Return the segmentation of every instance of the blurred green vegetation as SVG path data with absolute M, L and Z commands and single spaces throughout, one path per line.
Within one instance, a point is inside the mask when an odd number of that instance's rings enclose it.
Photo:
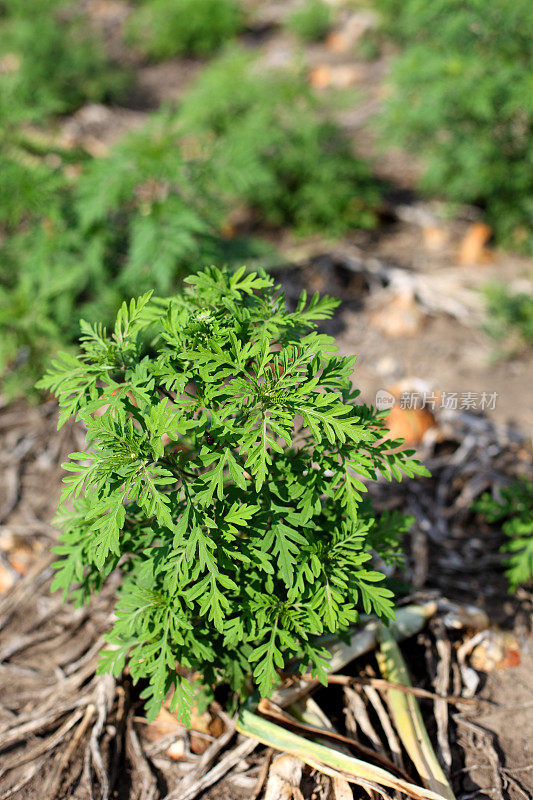
M 479 513 L 489 524 L 500 524 L 503 532 L 506 536 L 507 540 L 502 548 L 502 552 L 509 554 L 506 559 L 506 573 L 511 591 L 515 591 L 522 584 L 529 582 L 533 577 L 533 483 L 523 476 L 506 487 L 492 494 L 486 493 L 474 504 L 473 510 Z
M 324 39 L 331 27 L 333 18 L 331 6 L 324 0 L 301 0 L 299 6 L 288 15 L 286 22 L 287 29 L 296 35 L 305 42 L 315 42 Z
M 314 92 L 302 67 L 268 68 L 254 57 L 255 46 L 273 33 L 252 28 L 251 5 L 242 0 L 133 0 L 121 23 L 122 39 L 115 30 L 111 57 L 107 29 L 86 4 L 67 0 L 0 0 L 0 372 L 3 397 L 27 392 L 52 351 L 77 339 L 79 317 L 111 320 L 121 299 L 153 287 L 161 294 L 173 293 L 187 274 L 208 264 L 269 263 L 275 258 L 272 243 L 282 233 L 335 237 L 376 226 L 383 190 L 367 163 L 354 155 L 352 141 L 335 120 L 334 90 Z M 427 165 L 424 188 L 453 200 L 481 203 L 500 241 L 531 249 L 533 202 L 533 74 L 529 50 L 533 13 L 523 0 L 509 7 L 501 0 L 487 8 L 477 0 L 438 0 L 430 5 L 419 0 L 374 0 L 384 16 L 383 30 L 369 29 L 354 51 L 363 57 L 365 47 L 393 38 L 403 50 L 392 72 L 394 91 L 386 107 L 387 140 L 413 147 Z M 73 146 L 60 134 L 64 117 L 88 103 L 128 104 L 141 60 L 180 56 L 212 56 L 175 107 L 151 111 L 143 128 L 126 135 L 102 158 L 82 142 Z M 502 288 L 487 290 L 493 335 L 511 329 L 521 341 L 531 342 L 531 297 L 509 297 Z M 344 16 L 323 0 L 301 0 L 279 21 L 304 41 L 321 39 Z M 232 41 L 248 26 L 240 46 Z
M 409 148 L 420 157 L 424 168 L 422 187 L 425 191 L 457 201 L 482 205 L 500 243 L 533 253 L 533 63 L 531 45 L 533 38 L 533 4 L 528 0 L 491 0 L 432 0 L 377 0 L 388 34 L 401 45 L 401 53 L 395 62 L 390 79 L 391 87 L 383 120 L 383 134 L 386 144 L 395 143 Z
M 0 272 L 0 366 L 4 394 L 12 396 L 29 389 L 52 351 L 78 337 L 78 318 L 111 321 L 121 300 L 153 287 L 160 294 L 173 293 L 187 274 L 212 263 L 233 264 L 272 258 L 273 247 L 249 231 L 289 225 L 296 233 L 321 232 L 331 237 L 355 227 L 373 227 L 381 192 L 367 166 L 353 156 L 349 143 L 299 73 L 285 70 L 259 71 L 250 54 L 235 48 L 212 62 L 183 98 L 178 110 L 165 109 L 152 113 L 142 128 L 123 137 L 104 158 L 95 158 L 83 151 L 73 152 L 38 130 L 19 125 L 19 116 L 6 124 L 0 146 L 2 185 L 0 192 L 0 222 L 3 238 Z M 231 220 L 236 209 L 248 220 L 241 233 Z
M 495 339 L 514 349 L 533 344 L 533 296 L 531 292 L 510 290 L 506 285 L 500 282 L 487 285 L 484 291 L 486 303 L 486 318 L 485 329 Z
M 209 165 L 208 190 L 220 194 L 232 205 L 245 203 L 266 223 L 289 226 L 301 233 L 324 231 L 331 235 L 339 235 L 353 228 L 373 228 L 377 222 L 376 209 L 380 201 L 380 189 L 367 164 L 354 157 L 349 141 L 337 124 L 331 121 L 302 76 L 292 71 L 273 70 L 260 72 L 250 55 L 242 50 L 232 50 L 205 69 L 195 87 L 184 99 L 179 114 L 184 132 L 192 137 L 201 150 L 203 162 Z
M 131 79 L 130 72 L 110 59 L 100 38 L 88 19 L 81 3 L 56 0 L 3 0 L 0 6 L 0 58 L 3 66 L 0 84 L 0 107 L 3 122 L 17 118 L 38 120 L 50 113 L 64 113 L 74 110 L 85 102 L 113 101 L 124 97 Z
M 243 28 L 244 16 L 241 6 L 234 0 L 141 0 L 128 20 L 128 39 L 148 57 L 157 60 L 183 55 L 198 56 L 207 56 L 212 54 L 233 37 Z

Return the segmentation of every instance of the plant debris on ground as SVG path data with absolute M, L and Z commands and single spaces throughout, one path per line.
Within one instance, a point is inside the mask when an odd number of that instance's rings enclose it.
M 458 799 L 523 800 L 533 795 L 531 708 L 531 592 L 527 584 L 509 595 L 503 547 L 516 543 L 519 559 L 531 543 L 528 492 L 515 491 L 531 471 L 529 380 L 532 264 L 514 249 L 530 252 L 531 138 L 526 86 L 531 77 L 529 5 L 479 2 L 422 4 L 381 0 L 360 6 L 349 2 L 93 0 L 77 4 L 63 0 L 4 0 L 0 5 L 0 377 L 0 796 L 2 800 L 186 798 L 337 800 L 391 794 L 396 780 L 423 794 L 421 761 L 396 727 L 398 708 L 414 710 L 415 697 L 442 772 Z M 30 388 L 53 353 L 79 338 L 78 317 L 112 320 L 123 298 L 153 288 L 172 295 L 186 275 L 213 262 L 277 268 L 291 308 L 302 288 L 341 296 L 342 307 L 321 329 L 338 338 L 341 353 L 359 352 L 357 379 L 368 402 L 387 389 L 396 404 L 389 427 L 413 442 L 433 476 L 401 485 L 377 484 L 372 495 L 377 510 L 414 516 L 403 573 L 377 562 L 402 599 L 400 617 L 414 605 L 428 610 L 428 623 L 399 644 L 413 687 L 383 677 L 373 649 L 353 659 L 337 646 L 338 668 L 321 688 L 307 676 L 284 683 L 281 691 L 302 692 L 289 708 L 266 703 L 235 720 L 223 690 L 207 708 L 195 707 L 189 732 L 166 706 L 150 724 L 127 669 L 118 679 L 95 675 L 98 654 L 114 621 L 115 578 L 85 609 L 75 609 L 51 593 L 51 549 L 58 535 L 52 521 L 61 480 L 60 464 L 70 452 L 85 449 L 85 429 L 69 423 L 56 433 L 57 407 Z M 393 118 L 396 99 L 402 108 L 395 135 L 414 149 L 377 148 L 378 114 Z M 498 394 L 493 409 L 444 409 L 440 402 L 447 393 L 472 396 Z M 393 775 L 383 787 L 360 771 L 351 785 L 337 767 L 357 762 Z M 399 409 L 406 389 L 436 397 L 435 407 Z M 268 746 L 240 733 L 247 721 L 270 739 Z M 376 646 L 373 621 L 356 634 Z M 313 758 L 323 746 L 332 769 Z M 417 185 L 428 191 L 424 203 L 416 195 Z
M 1 601 L 2 648 L 1 652 L 3 773 L 0 797 L 33 797 L 32 792 L 47 796 L 86 797 L 90 785 L 96 797 L 107 797 L 116 789 L 121 797 L 194 797 L 212 786 L 229 797 L 248 796 L 267 781 L 268 770 L 261 766 L 267 755 L 254 740 L 240 738 L 218 705 L 195 717 L 190 733 L 168 711 L 147 726 L 137 693 L 126 674 L 122 680 L 94 675 L 98 654 L 111 621 L 113 582 L 89 606 L 75 610 L 48 593 L 51 579 L 50 556 L 38 557 L 56 535 L 48 522 L 51 512 L 50 489 L 59 479 L 59 463 L 73 447 L 79 447 L 85 433 L 77 426 L 65 425 L 58 440 L 55 433 L 55 406 L 51 403 L 41 411 L 4 410 L 0 416 L 4 452 L 11 454 L 5 467 L 13 473 L 10 495 L 3 500 L 3 535 L 24 531 L 24 541 L 36 550 L 25 573 Z M 376 508 L 396 508 L 417 518 L 409 540 L 407 576 L 417 591 L 438 599 L 439 611 L 425 634 L 405 651 L 414 679 L 434 693 L 438 740 L 453 787 L 462 797 L 479 774 L 464 772 L 465 744 L 473 731 L 481 777 L 497 775 L 504 797 L 521 797 L 530 786 L 528 774 L 500 761 L 494 737 L 478 718 L 495 713 L 495 706 L 459 704 L 439 700 L 439 694 L 471 698 L 479 688 L 479 675 L 468 662 L 475 654 L 478 669 L 489 669 L 485 659 L 496 656 L 502 662 L 525 657 L 524 638 L 531 603 L 527 592 L 510 601 L 500 565 L 501 534 L 494 528 L 490 539 L 476 537 L 472 504 L 498 476 L 504 486 L 515 478 L 527 458 L 522 437 L 474 415 L 452 413 L 441 417 L 439 437 L 428 440 L 423 456 L 433 477 L 396 487 L 384 481 L 373 494 Z M 314 697 L 336 728 L 372 747 L 394 761 L 399 756 L 392 728 L 386 722 L 385 704 L 371 659 L 350 666 L 344 691 L 347 717 L 343 718 L 335 682 Z M 498 644 L 486 628 L 488 615 L 501 623 L 512 618 L 515 634 Z M 321 775 L 310 772 L 302 791 L 327 791 Z M 4 557 L 17 564 L 13 543 L 7 544 Z

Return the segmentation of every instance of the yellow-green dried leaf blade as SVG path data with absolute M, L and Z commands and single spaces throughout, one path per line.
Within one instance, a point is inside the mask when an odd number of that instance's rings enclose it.
M 425 786 L 449 800 L 455 800 L 455 796 L 440 766 L 424 724 L 416 698 L 412 695 L 395 689 L 388 689 L 387 699 L 392 718 L 403 745 L 414 764 Z M 406 686 L 412 685 L 400 650 L 394 638 L 387 629 L 381 626 L 379 632 L 381 644 L 376 656 L 383 676 L 386 680 Z
M 332 777 L 341 777 L 353 783 L 369 781 L 405 794 L 416 800 L 445 800 L 447 795 L 417 786 L 401 779 L 384 769 L 320 744 L 308 740 L 269 721 L 262 718 L 243 707 L 239 714 L 236 725 L 237 731 L 244 735 L 254 738 L 266 745 L 299 758 L 312 767 Z

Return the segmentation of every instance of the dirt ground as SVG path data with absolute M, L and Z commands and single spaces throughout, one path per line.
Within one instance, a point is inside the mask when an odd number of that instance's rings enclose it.
M 475 797 L 492 797 L 502 792 L 511 796 L 522 797 L 533 789 L 533 694 L 532 690 L 533 656 L 530 648 L 522 655 L 522 663 L 501 673 L 495 672 L 489 675 L 479 697 L 487 702 L 482 711 L 473 718 L 456 717 L 459 733 L 458 742 L 465 754 L 465 763 L 463 769 L 465 794 L 463 798 L 469 795 Z M 503 761 L 503 768 L 497 765 Z M 493 747 L 486 747 L 489 742 Z M 472 721 L 476 727 L 471 726 Z
M 260 3 L 263 22 L 246 40 L 269 63 L 288 63 L 298 49 L 314 81 L 352 91 L 359 100 L 338 113 L 358 151 L 373 159 L 380 175 L 395 185 L 383 209 L 382 225 L 372 233 L 355 232 L 341 242 L 294 239 L 280 231 L 273 237 L 282 255 L 278 275 L 291 299 L 302 287 L 339 296 L 343 303 L 328 329 L 337 336 L 340 352 L 360 355 L 354 379 L 365 401 L 374 402 L 377 390 L 436 393 L 435 419 L 418 446 L 434 477 L 396 487 L 380 484 L 373 497 L 378 508 L 401 508 L 417 518 L 409 538 L 406 577 L 416 598 L 436 597 L 460 604 L 474 604 L 489 616 L 491 628 L 461 663 L 460 649 L 475 637 L 475 628 L 446 626 L 446 613 L 404 651 L 416 685 L 434 691 L 437 670 L 436 645 L 440 637 L 449 647 L 451 692 L 461 695 L 467 679 L 479 681 L 474 694 L 479 703 L 450 706 L 447 737 L 451 748 L 450 776 L 457 798 L 533 798 L 533 643 L 531 637 L 531 594 L 522 589 L 515 598 L 507 594 L 501 566 L 501 531 L 484 526 L 469 509 L 473 500 L 491 485 L 531 472 L 532 407 L 531 384 L 533 353 L 519 349 L 500 359 L 494 342 L 484 331 L 478 288 L 495 278 L 511 283 L 530 280 L 533 262 L 483 245 L 464 259 L 465 240 L 478 220 L 474 209 L 461 209 L 451 218 L 442 204 L 427 202 L 413 191 L 419 166 L 403 153 L 380 153 L 371 122 L 383 95 L 390 53 L 368 62 L 357 57 L 357 47 L 340 53 L 323 44 L 302 50 L 274 27 L 285 4 Z M 136 691 L 126 679 L 106 683 L 93 677 L 96 656 L 112 610 L 112 586 L 88 609 L 75 610 L 50 594 L 49 550 L 57 536 L 52 521 L 61 479 L 60 464 L 69 451 L 83 448 L 83 431 L 70 425 L 55 433 L 55 406 L 51 401 L 37 408 L 20 403 L 0 410 L 0 651 L 0 799 L 89 798 L 81 776 L 92 773 L 94 797 L 135 798 L 189 797 L 171 792 L 199 768 L 195 751 L 190 764 L 166 756 L 165 737 L 149 738 Z M 137 81 L 128 108 L 86 107 L 64 123 L 67 134 L 101 152 L 139 124 L 163 101 L 176 101 L 203 65 L 198 60 L 176 59 L 157 65 L 137 65 Z M 255 796 L 267 754 L 262 747 L 239 756 L 224 779 L 203 795 L 238 800 Z M 129 7 L 118 0 L 100 0 L 88 4 L 111 45 L 120 50 L 119 31 Z M 323 709 L 345 727 L 341 693 L 320 694 Z M 442 396 L 451 393 L 476 395 L 476 408 L 442 409 Z M 330 797 L 327 781 L 308 775 L 304 797 Z M 433 703 L 424 703 L 423 710 L 434 742 Z M 483 394 L 496 395 L 494 406 L 482 413 L 479 405 Z M 373 22 L 365 10 L 358 19 L 363 29 Z M 353 667 L 354 675 L 373 667 L 370 661 Z
M 520 350 L 507 358 L 498 357 L 498 346 L 484 330 L 477 298 L 472 297 L 472 306 L 467 302 L 459 317 L 428 306 L 416 299 L 417 283 L 426 281 L 430 290 L 439 293 L 443 306 L 447 292 L 452 302 L 462 291 L 467 293 L 494 279 L 509 281 L 518 280 L 531 265 L 527 260 L 497 252 L 491 253 L 492 263 L 481 266 L 457 266 L 454 262 L 461 238 L 461 223 L 449 227 L 449 243 L 442 253 L 428 252 L 423 243 L 423 229 L 418 225 L 400 221 L 367 245 L 344 245 L 344 251 L 370 262 L 374 259 L 392 269 L 399 269 L 414 286 L 369 293 L 367 286 L 361 286 L 360 273 L 350 274 L 349 265 L 341 253 L 337 268 L 340 274 L 337 278 L 338 286 L 331 288 L 331 277 L 320 274 L 320 260 L 309 269 L 318 273 L 312 280 L 317 289 L 339 294 L 344 300 L 343 314 L 339 317 L 338 343 L 342 354 L 357 353 L 359 357 L 353 380 L 367 402 L 374 402 L 376 393 L 400 382 L 424 382 L 427 389 L 441 393 L 472 393 L 476 395 L 476 408 L 481 411 L 481 394 L 496 395 L 493 406 L 485 409 L 490 418 L 499 424 L 513 424 L 529 437 L 533 434 L 533 408 L 530 402 L 533 370 L 532 351 Z

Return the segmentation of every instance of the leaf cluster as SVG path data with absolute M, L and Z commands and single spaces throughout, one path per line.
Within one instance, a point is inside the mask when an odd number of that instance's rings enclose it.
M 337 302 L 303 294 L 294 312 L 286 312 L 284 296 L 265 272 L 225 271 L 212 267 L 188 278 L 185 292 L 166 300 L 152 298 L 150 292 L 122 306 L 112 330 L 82 322 L 81 352 L 76 356 L 62 353 L 40 385 L 56 394 L 60 407 L 59 426 L 72 416 L 86 425 L 88 449 L 70 454 L 58 520 L 63 530 L 53 588 L 70 592 L 80 603 L 99 590 L 111 572 L 118 569 L 123 575 L 109 647 L 102 655 L 101 668 L 119 674 L 127 660 L 133 680 L 142 680 L 149 716 L 153 718 L 169 691 L 183 719 L 188 719 L 192 691 L 189 677 L 199 674 L 207 688 L 223 683 L 242 696 L 255 688 L 265 697 L 278 681 L 278 672 L 297 660 L 300 669 L 324 678 L 325 653 L 319 638 L 324 632 L 343 633 L 364 612 L 393 617 L 393 595 L 371 563 L 372 551 L 391 561 L 398 557 L 397 534 L 406 526 L 399 514 L 377 518 L 364 494 L 369 480 L 428 474 L 424 467 L 384 437 L 383 414 L 359 403 L 350 381 L 355 358 L 338 357 L 333 339 L 315 331 L 317 321 L 330 317 Z
M 82 296 L 87 271 L 83 263 L 83 246 L 72 230 L 71 189 L 66 173 L 70 166 L 83 158 L 80 153 L 66 148 L 46 130 L 51 115 L 70 112 L 85 102 L 118 99 L 129 83 L 129 73 L 111 61 L 100 38 L 93 29 L 81 4 L 59 0 L 3 0 L 0 9 L 0 182 L 0 371 L 3 393 L 10 397 L 32 385 L 49 355 L 73 331 L 73 305 L 76 297 Z
M 515 591 L 520 585 L 529 582 L 533 577 L 533 483 L 525 478 L 521 478 L 504 488 L 498 489 L 497 493 L 486 493 L 474 504 L 473 509 L 482 515 L 489 524 L 500 523 L 503 531 L 508 539 L 507 543 L 502 547 L 502 551 L 511 554 L 506 561 L 506 573 L 511 591 Z
M 425 168 L 421 188 L 454 201 L 481 204 L 500 241 L 533 253 L 532 217 L 533 213 L 533 61 L 531 57 L 531 41 L 533 34 L 533 9 L 529 0 L 517 0 L 511 4 L 503 0 L 495 0 L 488 4 L 482 0 L 436 0 L 428 4 L 421 0 L 378 0 L 388 32 L 402 44 L 402 50 L 393 67 L 390 79 L 391 87 L 382 123 L 385 142 L 401 144 L 421 156 Z
M 0 223 L 6 233 L 0 265 L 0 321 L 5 331 L 0 348 L 0 367 L 6 394 L 18 391 L 27 377 L 42 372 L 42 360 L 57 342 L 75 339 L 77 315 L 109 325 L 123 299 L 152 288 L 165 295 L 174 292 L 185 275 L 211 263 L 232 264 L 271 258 L 272 247 L 258 239 L 231 230 L 228 221 L 234 209 L 251 208 L 262 223 L 290 224 L 299 230 L 320 230 L 338 234 L 355 225 L 372 225 L 379 192 L 365 165 L 354 158 L 337 127 L 326 119 L 312 94 L 299 78 L 279 70 L 259 77 L 249 58 L 239 51 L 214 62 L 186 95 L 179 110 L 165 109 L 152 115 L 148 123 L 116 144 L 105 159 L 78 155 L 79 178 L 68 178 L 72 153 L 22 140 L 19 128 L 0 151 L 5 161 L 5 192 L 0 189 Z
M 127 40 L 141 49 L 145 55 L 154 60 L 158 60 L 182 55 L 205 56 L 213 54 L 225 43 L 239 33 L 243 26 L 243 12 L 239 3 L 234 0 L 143 0 L 136 7 L 128 20 L 127 31 Z
M 84 103 L 120 99 L 129 84 L 129 73 L 110 59 L 100 38 L 94 30 L 80 4 L 63 0 L 5 0 L 0 11 L 0 57 L 4 62 L 0 83 L 0 107 L 8 112 L 10 119 L 15 116 L 35 120 L 47 115 L 72 111 Z
M 489 334 L 498 340 L 507 339 L 515 335 L 522 344 L 533 346 L 533 296 L 531 292 L 519 291 L 512 291 L 506 284 L 492 283 L 485 287 L 486 312 L 487 320 L 485 326 Z
M 205 160 L 209 162 L 212 176 L 223 195 L 233 201 L 247 204 L 264 220 L 275 225 L 288 225 L 303 233 L 323 231 L 336 236 L 354 228 L 371 228 L 375 226 L 381 191 L 367 164 L 353 154 L 349 140 L 331 118 L 325 117 L 323 108 L 302 76 L 287 70 L 258 71 L 258 67 L 244 50 L 232 49 L 207 67 L 193 89 L 183 101 L 180 111 L 183 128 L 200 143 Z
M 324 0 L 303 0 L 288 16 L 285 23 L 286 28 L 305 42 L 316 42 L 325 38 L 332 25 L 332 13 L 331 6 Z

